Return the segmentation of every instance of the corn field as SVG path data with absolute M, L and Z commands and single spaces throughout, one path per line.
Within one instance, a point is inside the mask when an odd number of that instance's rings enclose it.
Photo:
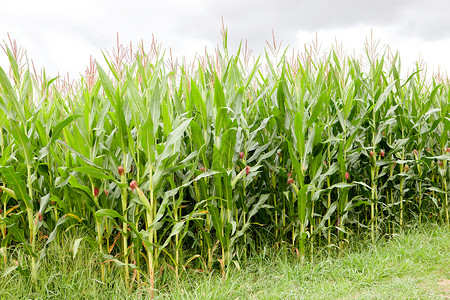
M 174 272 L 177 276 L 192 266 L 207 272 L 217 268 L 225 277 L 228 269 L 268 245 L 288 247 L 301 262 L 326 249 L 343 249 L 352 234 L 366 234 L 374 241 L 412 223 L 428 221 L 449 226 L 448 190 L 450 147 L 448 136 L 450 128 L 450 97 L 448 81 L 436 78 L 428 80 L 420 67 L 404 79 L 399 56 L 386 52 L 373 55 L 369 44 L 363 60 L 347 56 L 334 48 L 322 57 L 311 46 L 303 54 L 282 52 L 275 41 L 260 58 L 254 58 L 243 43 L 235 53 L 228 53 L 226 32 L 223 47 L 212 55 L 206 53 L 189 64 L 168 59 L 155 41 L 147 53 L 142 44 L 137 51 L 118 45 L 114 54 L 105 53 L 105 65 L 92 61 L 84 77 L 72 84 L 57 78 L 50 79 L 22 62 L 13 45 L 3 47 L 11 65 L 0 68 L 0 210 L 1 252 L 6 261 L 7 253 L 19 249 L 30 260 L 29 275 L 34 281 L 39 275 L 39 265 L 49 245 L 70 232 L 83 232 L 85 237 L 75 240 L 74 252 L 82 242 L 92 246 L 100 257 L 98 279 L 103 281 L 112 264 L 119 266 L 124 283 L 131 287 L 143 284 L 155 290 L 162 272 Z

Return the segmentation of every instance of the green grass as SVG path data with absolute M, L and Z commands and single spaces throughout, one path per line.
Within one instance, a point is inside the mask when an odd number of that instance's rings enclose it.
M 164 278 L 157 277 L 157 281 L 164 281 L 161 288 L 155 294 L 155 299 L 337 299 L 441 299 L 450 297 L 450 286 L 442 284 L 450 279 L 450 231 L 441 226 L 423 225 L 409 228 L 388 241 L 381 239 L 374 245 L 363 239 L 353 240 L 343 253 L 339 254 L 339 251 L 323 252 L 315 256 L 314 261 L 301 265 L 291 251 L 277 250 L 265 247 L 253 257 L 242 263 L 241 269 L 230 268 L 227 278 L 223 280 L 219 270 L 214 270 L 211 274 L 201 273 L 189 269 L 176 280 L 172 272 L 164 272 Z M 12 272 L 2 278 L 0 285 L 1 299 L 138 299 L 147 297 L 147 290 L 128 292 L 124 286 L 121 277 L 123 273 L 118 270 L 114 271 L 115 267 L 107 273 L 106 284 L 99 282 L 100 270 L 95 252 L 86 244 L 82 244 L 74 260 L 72 249 L 74 239 L 56 243 L 50 248 L 47 257 L 40 268 L 37 284 L 32 284 L 22 272 Z M 29 263 L 16 251 L 12 256 L 23 264 Z M 1 272 L 13 265 L 9 256 L 7 265 L 1 263 Z

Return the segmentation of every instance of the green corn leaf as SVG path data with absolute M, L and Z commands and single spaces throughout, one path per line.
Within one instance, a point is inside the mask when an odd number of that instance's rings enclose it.
M 18 84 L 20 83 L 20 77 L 19 68 L 16 60 L 14 56 L 9 47 L 6 46 L 6 50 L 7 54 L 10 64 L 11 68 L 13 72 L 14 79 L 17 85 Z
M 52 135 L 46 147 L 42 148 L 39 152 L 39 157 L 38 159 L 40 160 L 48 154 L 50 150 L 51 145 L 58 139 L 63 131 L 63 129 L 67 126 L 74 120 L 82 116 L 80 115 L 72 115 L 57 124 L 52 130 Z
M 314 104 L 315 104 L 311 112 L 311 114 L 306 124 L 306 128 L 308 128 L 316 121 L 320 114 L 321 113 L 323 112 L 323 104 L 327 96 L 325 92 L 317 99 Z
M 27 166 L 31 166 L 33 158 L 32 152 L 33 148 L 28 137 L 23 131 L 22 129 L 16 121 L 12 120 L 10 120 L 11 127 L 14 138 L 16 140 L 20 150 L 20 152 L 25 160 Z
M 307 195 L 308 185 L 304 185 L 304 186 L 300 188 L 297 194 L 298 200 L 298 217 L 301 224 L 305 224 L 306 220 L 307 210 Z
M 301 112 L 297 112 L 295 116 L 294 123 L 294 130 L 295 138 L 297 142 L 296 144 L 297 148 L 297 154 L 298 152 L 300 158 L 303 158 L 305 154 L 305 138 L 303 128 L 303 116 Z
M 20 105 L 19 100 L 18 102 L 17 96 L 8 78 L 8 77 L 2 68 L 0 66 L 0 85 L 2 88 L 7 101 L 11 101 L 13 106 L 15 110 L 15 114 L 10 113 L 12 112 L 8 110 L 5 110 L 5 113 L 7 113 L 11 119 L 15 119 L 15 115 L 16 113 L 18 115 L 19 121 L 23 124 L 25 124 L 25 117 L 22 105 Z M 4 105 L 6 109 L 6 102 Z
M 83 166 L 79 167 L 73 168 L 73 171 L 86 174 L 98 179 L 107 180 L 114 182 L 117 186 L 122 187 L 124 187 L 122 183 L 118 181 L 112 176 L 105 171 L 99 168 L 91 166 Z
M 99 218 L 107 217 L 109 218 L 118 219 L 123 222 L 128 223 L 121 214 L 114 210 L 110 209 L 100 209 L 95 212 L 95 216 Z
M 168 158 L 172 153 L 174 145 L 180 141 L 189 125 L 192 120 L 192 118 L 191 118 L 184 120 L 178 127 L 169 134 L 167 139 L 165 143 L 164 144 L 164 149 L 160 156 L 158 157 L 157 168 L 161 167 L 164 160 Z
M 214 102 L 216 109 L 217 113 L 221 107 L 226 107 L 225 96 L 222 85 L 221 86 L 220 80 L 217 75 L 218 74 L 215 74 L 214 83 Z
M 250 222 L 250 219 L 257 214 L 257 213 L 260 209 L 270 197 L 270 194 L 263 194 L 265 195 L 260 195 L 258 202 L 253 206 L 248 215 L 247 223 L 248 222 Z
M 338 202 L 333 202 L 327 210 L 321 221 L 317 227 L 316 226 L 316 231 L 318 231 L 325 227 L 325 222 L 327 222 L 331 217 L 336 210 Z
M 23 200 L 25 203 L 27 208 L 31 208 L 33 207 L 32 203 L 32 199 L 30 197 L 27 192 L 27 188 L 26 184 L 22 179 L 19 173 L 18 173 L 14 170 L 12 166 L 8 166 L 10 167 L 0 167 L 0 173 L 4 176 L 6 180 L 6 184 L 11 187 L 17 200 Z
M 277 104 L 282 116 L 285 116 L 286 112 L 286 101 L 285 82 L 285 76 L 284 69 L 281 76 L 281 77 L 279 80 L 277 87 Z
M 390 83 L 388 87 L 386 87 L 381 95 L 378 99 L 376 103 L 374 108 L 374 112 L 376 112 L 379 110 L 386 100 L 388 96 L 391 92 L 396 82 L 394 81 Z
M 152 166 L 155 164 L 155 138 L 153 132 L 153 122 L 151 116 L 148 116 L 148 117 L 145 123 L 143 124 L 142 129 L 141 142 L 141 146 L 145 153 L 149 162 Z
M 161 105 L 162 99 L 160 87 L 160 81 L 158 78 L 155 83 L 153 85 L 151 89 L 150 89 L 146 91 L 150 94 L 146 97 L 148 97 L 150 101 L 149 104 L 149 109 L 150 107 L 149 113 L 152 118 L 153 124 L 159 124 L 161 111 L 160 107 Z M 157 126 L 156 126 L 152 129 L 154 130 L 154 134 L 156 134 Z
M 225 131 L 231 127 L 231 123 L 232 123 L 228 114 L 229 109 L 226 107 L 222 107 L 217 109 L 217 113 L 215 121 L 215 136 L 219 136 Z
M 30 256 L 36 258 L 38 257 L 37 253 L 32 250 L 32 246 L 29 243 L 25 237 L 23 228 L 22 228 L 18 226 L 18 222 L 16 222 L 12 219 L 7 218 L 3 219 L 4 218 L 0 219 L 0 223 L 5 223 L 8 228 L 8 230 L 13 236 L 15 240 L 21 244 L 25 253 Z
M 68 221 L 69 221 L 68 215 L 67 217 L 66 215 L 60 218 L 59 218 L 53 230 L 50 234 L 40 253 L 39 259 L 39 263 L 46 255 L 46 251 L 49 244 L 55 240 L 59 227 Z
M 110 102 L 113 106 L 115 110 L 116 119 L 118 130 L 118 138 L 122 149 L 126 154 L 128 151 L 128 134 L 129 128 L 128 128 L 123 109 L 123 100 L 114 89 L 112 83 L 107 75 L 100 65 L 97 62 L 97 68 L 102 85 L 103 88 Z
M 91 189 L 90 189 L 86 186 L 85 185 L 81 185 L 75 177 L 71 175 L 69 179 L 69 184 L 74 188 L 75 188 L 79 189 L 83 191 L 88 195 L 91 197 L 93 197 Z
M 199 90 L 197 86 L 193 80 L 191 80 L 191 98 L 193 101 L 197 109 L 204 120 L 206 120 L 207 116 L 208 116 L 207 111 L 206 105 Z
M 326 190 L 330 190 L 336 188 L 342 189 L 347 188 L 349 188 L 353 186 L 353 184 L 351 183 L 347 183 L 342 182 L 334 184 L 326 189 Z
M 17 200 L 18 199 L 15 193 L 12 189 L 10 189 L 4 186 L 0 186 L 0 189 L 6 194 L 10 197 Z
M 98 166 L 93 162 L 77 151 L 62 141 L 60 140 L 58 140 L 56 141 L 65 147 L 71 152 L 74 154 L 83 161 L 87 164 L 93 167 L 100 168 L 99 166 Z
M 73 253 L 72 257 L 74 260 L 78 252 L 81 241 L 85 238 L 79 238 L 75 240 L 72 247 L 72 251 Z
M 288 140 L 288 147 L 290 158 L 292 162 L 295 174 L 296 173 L 299 177 L 302 173 L 302 169 L 301 165 L 294 152 L 294 150 L 291 143 Z
M 208 210 L 211 216 L 214 227 L 216 230 L 216 235 L 219 240 L 223 245 L 224 242 L 224 237 L 222 234 L 223 227 L 223 223 L 220 216 L 219 212 L 216 206 L 211 203 L 208 203 Z
M 224 132 L 222 136 L 221 146 L 220 150 L 221 154 L 221 160 L 223 164 L 222 166 L 228 170 L 231 170 L 233 167 L 233 157 L 235 153 L 236 135 L 236 129 L 232 128 Z
M 127 266 L 133 269 L 137 269 L 137 267 L 136 265 L 131 263 L 127 264 L 124 263 L 119 260 L 113 256 L 108 254 L 104 254 L 102 255 L 105 260 L 114 262 L 115 264 L 116 265 L 120 267 Z

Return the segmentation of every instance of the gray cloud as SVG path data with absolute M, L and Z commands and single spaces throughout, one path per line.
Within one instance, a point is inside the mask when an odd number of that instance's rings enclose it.
M 345 30 L 359 26 L 363 28 L 386 28 L 402 39 L 414 37 L 420 40 L 434 42 L 450 37 L 450 19 L 445 15 L 450 9 L 450 2 L 446 0 L 384 0 L 374 1 L 352 0 L 318 0 L 314 1 L 274 0 L 238 0 L 218 1 L 188 0 L 144 1 L 134 0 L 125 3 L 119 0 L 101 0 L 97 1 L 81 0 L 68 5 L 64 1 L 52 0 L 33 1 L 17 0 L 7 2 L 0 12 L 0 39 L 5 40 L 7 31 L 34 54 L 52 60 L 44 64 L 55 66 L 59 64 L 55 55 L 64 56 L 72 55 L 72 58 L 65 58 L 64 63 L 72 59 L 72 65 L 79 64 L 74 55 L 83 55 L 82 61 L 86 62 L 89 58 L 87 52 L 115 47 L 116 32 L 120 33 L 120 41 L 126 44 L 131 41 L 136 45 L 142 38 L 146 44 L 150 44 L 153 35 L 162 42 L 164 48 L 172 47 L 175 52 L 182 53 L 189 48 L 196 48 L 200 53 L 206 45 L 221 45 L 222 39 L 220 32 L 222 15 L 229 32 L 229 44 L 233 50 L 241 39 L 248 39 L 249 47 L 257 53 L 266 46 L 266 41 L 271 41 L 273 28 L 277 39 L 283 41 L 283 46 L 292 45 L 299 45 L 299 32 L 308 33 Z M 83 49 L 75 50 L 78 46 Z
M 443 0 L 430 0 L 428 1 L 415 1 L 413 5 L 408 5 L 403 12 L 402 17 L 402 21 L 401 34 L 417 37 L 426 40 L 433 41 L 450 37 L 450 19 L 447 14 L 450 10 L 450 2 Z
M 199 21 L 198 16 L 186 15 L 178 23 L 178 28 L 181 29 L 188 25 L 192 34 L 213 36 L 210 35 L 215 34 L 217 29 L 211 30 L 211 26 L 204 25 L 220 24 L 220 16 L 224 16 L 225 20 L 233 30 L 242 30 L 252 36 L 259 33 L 261 35 L 266 31 L 270 32 L 272 28 L 285 32 L 294 32 L 298 30 L 314 31 L 334 27 L 345 27 L 363 23 L 377 25 L 387 25 L 397 22 L 401 10 L 404 5 L 411 2 L 406 0 L 395 1 L 383 0 L 375 2 L 371 1 L 346 0 L 340 1 L 333 0 L 321 1 L 258 1 L 252 0 L 246 1 L 232 0 L 219 2 L 207 2 L 207 8 Z M 190 18 L 194 22 L 189 22 Z
M 358 25 L 374 26 L 397 26 L 403 34 L 418 37 L 425 40 L 443 38 L 450 36 L 450 19 L 445 15 L 450 9 L 450 2 L 443 0 L 424 1 L 416 0 L 386 0 L 372 1 L 350 0 L 297 1 L 291 0 L 280 1 L 256 0 L 231 0 L 222 2 L 210 1 L 206 2 L 205 8 L 202 12 L 188 13 L 182 13 L 176 21 L 175 29 L 193 37 L 206 37 L 213 40 L 217 40 L 221 16 L 223 16 L 231 34 L 237 38 L 248 38 L 250 42 L 260 45 L 265 43 L 264 41 L 271 38 L 271 30 L 274 29 L 281 39 L 291 40 L 295 33 L 300 30 L 312 32 L 339 28 L 343 29 Z

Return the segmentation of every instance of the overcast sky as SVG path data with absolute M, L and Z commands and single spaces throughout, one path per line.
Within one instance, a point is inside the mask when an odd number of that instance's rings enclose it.
M 103 60 L 101 50 L 111 50 L 116 44 L 116 34 L 119 33 L 120 41 L 125 44 L 132 42 L 136 47 L 142 39 L 146 45 L 151 45 L 152 33 L 165 49 L 171 48 L 174 55 L 191 57 L 196 52 L 204 52 L 205 46 L 211 53 L 222 40 L 220 33 L 223 18 L 228 31 L 230 46 L 236 46 L 240 40 L 246 39 L 254 54 L 261 53 L 267 40 L 272 41 L 272 29 L 278 39 L 283 41 L 283 47 L 300 50 L 317 35 L 324 51 L 332 46 L 335 40 L 342 43 L 348 54 L 361 53 L 366 39 L 372 31 L 374 37 L 380 41 L 380 47 L 388 43 L 392 49 L 400 52 L 403 69 L 412 68 L 414 62 L 421 58 L 427 63 L 429 73 L 438 69 L 450 71 L 450 0 L 382 0 L 374 1 L 352 0 L 323 0 L 309 1 L 280 0 L 276 1 L 254 0 L 223 0 L 219 1 L 181 0 L 150 1 L 86 0 L 69 1 L 57 0 L 2 1 L 0 8 L 0 39 L 2 44 L 8 41 L 8 34 L 27 51 L 28 58 L 33 59 L 36 66 L 45 68 L 49 76 L 70 73 L 73 79 L 83 73 L 89 63 L 90 55 L 99 60 Z M 6 55 L 0 50 L 0 65 L 4 70 L 8 66 Z

